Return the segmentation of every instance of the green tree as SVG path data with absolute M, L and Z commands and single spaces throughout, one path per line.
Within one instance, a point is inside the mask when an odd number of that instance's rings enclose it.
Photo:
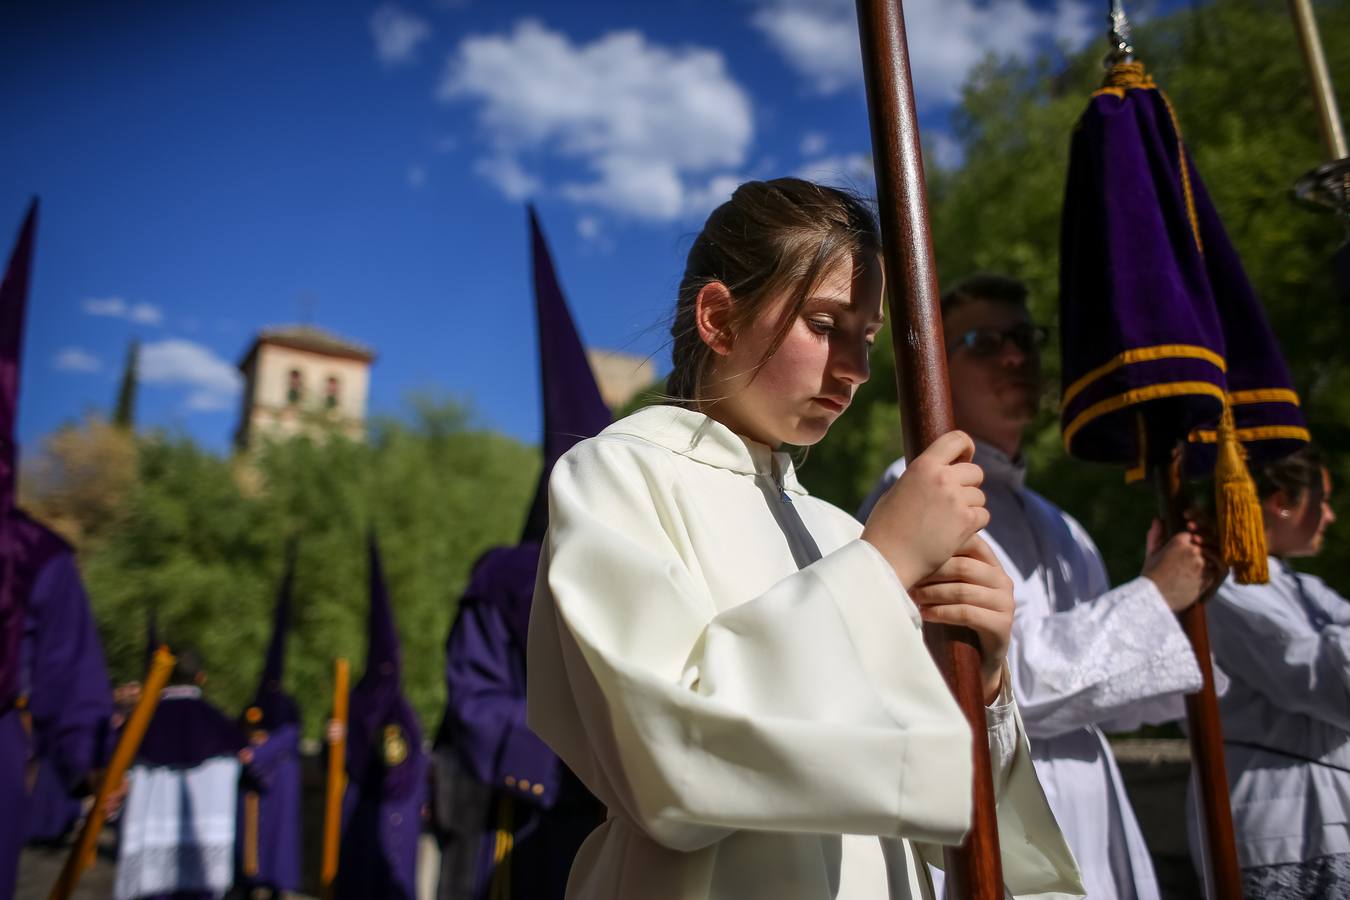
M 220 458 L 179 437 L 159 434 L 141 437 L 136 484 L 119 528 L 83 552 L 82 565 L 112 669 L 118 679 L 140 677 L 147 609 L 157 609 L 161 636 L 172 644 L 196 646 L 211 668 L 210 695 L 230 711 L 240 710 L 251 696 L 262 664 L 288 536 L 299 537 L 293 620 L 285 682 L 299 700 L 310 732 L 314 734 L 330 703 L 332 659 L 346 655 L 358 677 L 364 666 L 368 596 L 366 534 L 375 529 L 402 643 L 404 688 L 427 730 L 435 727 L 443 710 L 443 643 L 472 563 L 487 547 L 516 541 L 539 469 L 538 452 L 511 439 L 475 428 L 462 405 L 420 397 L 408 419 L 377 421 L 367 442 L 350 441 L 337 434 L 269 444 L 254 457 Z
M 120 383 L 112 422 L 115 426 L 127 430 L 134 429 L 135 408 L 138 383 L 139 339 L 133 339 L 130 343 Z
M 1190 150 L 1283 344 L 1316 438 L 1330 452 L 1339 484 L 1350 472 L 1350 362 L 1343 351 L 1350 336 L 1346 310 L 1335 301 L 1329 261 L 1345 233 L 1330 216 L 1298 206 L 1290 197 L 1293 180 L 1322 160 L 1311 94 L 1285 6 L 1263 0 L 1235 0 L 1176 12 L 1135 30 L 1139 56 L 1174 103 Z M 929 194 L 938 267 L 945 284 L 978 270 L 1009 273 L 1029 282 L 1034 316 L 1053 328 L 1056 322 L 1059 232 L 1070 132 L 1102 77 L 1100 43 L 1065 61 L 1008 62 L 990 59 L 973 71 L 954 122 L 966 154 L 959 169 L 930 172 Z M 1150 485 L 1125 486 L 1120 470 L 1067 460 L 1060 443 L 1055 396 L 1049 396 L 1027 444 L 1030 484 L 1075 514 L 1100 543 L 1114 579 L 1131 578 L 1140 568 L 1144 532 L 1156 504 Z M 873 356 L 873 379 L 825 441 L 812 450 L 802 478 L 817 492 L 849 509 L 856 505 L 890 456 L 898 451 L 898 416 L 894 412 L 894 361 L 888 335 L 883 335 Z M 1318 12 L 1333 78 L 1343 87 L 1350 83 L 1350 3 L 1320 4 Z M 1350 534 L 1332 529 L 1324 555 L 1308 565 L 1344 586 L 1350 583 Z M 1059 350 L 1052 346 L 1045 358 L 1048 384 L 1058 385 Z

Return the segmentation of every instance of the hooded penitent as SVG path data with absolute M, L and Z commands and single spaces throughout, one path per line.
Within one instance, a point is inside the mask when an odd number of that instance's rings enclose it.
M 1169 463 L 1182 444 L 1189 474 L 1213 473 L 1218 486 L 1219 529 L 1225 555 L 1241 581 L 1263 581 L 1266 557 L 1259 508 L 1243 458 L 1275 459 L 1307 440 L 1307 433 L 1278 344 L 1185 147 L 1171 105 L 1137 62 L 1115 65 L 1104 87 L 1096 92 L 1074 131 L 1062 227 L 1060 312 L 1063 368 L 1062 424 L 1065 447 L 1071 455 L 1087 460 L 1128 466 L 1133 476 Z
M 346 760 L 348 778 L 336 890 L 339 898 L 414 898 L 416 852 L 426 785 L 427 759 L 422 747 L 420 728 L 410 705 L 402 693 L 400 645 L 374 534 L 369 535 L 370 597 L 366 669 L 350 696 Z
M 543 432 L 544 464 L 521 541 L 540 541 L 547 527 L 547 478 L 558 459 L 579 441 L 597 434 L 611 422 L 611 415 L 602 398 L 555 272 L 552 260 L 535 210 L 532 206 L 528 209 L 531 237 L 544 425 Z
M 80 792 L 92 768 L 102 763 L 112 705 L 103 655 L 71 548 L 60 538 L 16 507 L 17 452 L 16 431 L 25 318 L 37 223 L 37 200 L 32 201 L 0 284 L 0 811 L 0 898 L 12 892 L 19 851 L 28 830 L 28 811 L 39 777 L 57 782 L 56 791 Z
M 443 849 L 440 898 L 448 900 L 466 897 L 541 900 L 561 897 L 576 848 L 601 819 L 599 805 L 549 748 L 525 726 L 525 648 L 534 584 L 547 523 L 547 480 L 558 459 L 577 442 L 599 433 L 611 422 L 565 300 L 535 210 L 528 209 L 532 253 L 544 427 L 544 464 L 519 545 L 489 549 L 475 564 L 446 646 L 447 709 L 437 740 L 438 791 L 437 818 Z
M 283 688 L 286 646 L 290 628 L 297 544 L 293 541 L 287 546 L 285 567 L 276 602 L 272 632 L 257 690 L 242 719 L 253 750 L 253 759 L 245 773 L 240 795 L 237 865 L 239 879 L 247 885 L 294 891 L 300 888 L 302 844 L 301 818 L 300 715 L 296 701 Z

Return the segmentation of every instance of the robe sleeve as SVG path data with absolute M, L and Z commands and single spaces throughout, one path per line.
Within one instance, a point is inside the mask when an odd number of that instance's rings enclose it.
M 693 851 L 738 830 L 889 835 L 954 843 L 970 824 L 970 731 L 923 645 L 917 613 L 886 561 L 869 544 L 856 539 L 721 614 L 700 575 L 679 507 L 673 462 L 664 450 L 604 439 L 582 443 L 561 460 L 550 479 L 550 532 L 534 600 L 528 667 L 529 723 L 610 809 L 668 848 Z
M 507 625 L 498 608 L 472 599 L 463 605 L 447 644 L 447 709 L 455 724 L 455 741 L 461 758 L 480 782 L 537 807 L 551 808 L 557 799 L 562 777 L 561 760 L 526 726 L 526 704 L 520 654 L 513 643 Z
M 278 765 L 288 757 L 299 756 L 299 726 L 295 724 L 287 724 L 268 733 L 267 737 L 262 743 L 252 747 L 252 761 L 245 766 L 245 772 L 265 790 L 270 790 Z
M 1005 887 L 1013 897 L 1079 896 L 1085 893 L 1076 861 L 1051 811 L 1035 771 L 1025 730 L 1011 687 L 1011 678 L 1006 670 L 1000 696 L 985 711 L 996 802 L 996 817 Z M 945 867 L 943 848 L 927 843 L 918 845 L 920 859 L 940 871 Z
M 1129 731 L 1146 722 L 1168 722 L 1184 715 L 1183 694 L 1200 689 L 1201 677 L 1189 640 L 1153 582 L 1142 576 L 1110 590 L 1100 553 L 1081 526 L 1066 517 L 1074 545 L 1063 552 L 1081 554 L 1089 571 L 1086 599 L 1065 610 L 1045 613 L 1018 597 L 1009 656 L 1019 705 L 1028 734 L 1034 738 L 1049 738 L 1095 724 L 1111 731 Z
M 35 580 L 28 607 L 33 629 L 29 707 L 32 714 L 38 755 L 50 759 L 58 775 L 69 791 L 78 789 L 91 770 L 103 764 L 112 711 L 111 690 L 102 651 L 83 586 L 72 554 L 61 553 L 46 564 Z
M 1216 655 L 1228 674 L 1268 698 L 1273 706 L 1310 717 L 1350 732 L 1350 626 L 1330 623 L 1317 632 L 1287 614 L 1266 589 L 1235 587 L 1230 581 L 1221 588 L 1216 601 L 1209 604 L 1206 610 Z

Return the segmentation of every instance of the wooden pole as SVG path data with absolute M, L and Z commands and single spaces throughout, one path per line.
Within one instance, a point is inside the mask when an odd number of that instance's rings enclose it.
M 106 801 L 113 790 L 121 786 L 126 772 L 133 761 L 159 701 L 160 696 L 177 660 L 165 646 L 160 646 L 152 657 L 151 664 L 143 683 L 141 695 L 121 734 L 118 743 L 79 835 L 54 886 L 49 894 L 49 900 L 68 900 L 72 895 L 82 873 L 94 863 L 97 840 L 106 819 Z
M 1348 155 L 1346 139 L 1319 31 L 1310 0 L 1287 0 L 1311 84 L 1325 150 L 1331 161 L 1343 159 Z
M 1204 604 L 1208 596 L 1177 615 L 1192 647 L 1203 679 L 1200 691 L 1185 697 L 1193 770 L 1198 786 L 1207 869 L 1210 875 L 1210 900 L 1242 900 L 1243 896 L 1232 818 L 1221 722 L 1214 679 Z M 1155 472 L 1163 521 L 1169 537 L 1186 528 L 1181 488 L 1179 452 L 1171 465 L 1159 467 Z
M 922 157 L 901 0 L 858 0 L 857 7 L 871 130 L 892 337 L 894 343 L 904 443 L 907 459 L 912 459 L 939 436 L 954 428 L 937 280 L 929 228 Z M 976 900 L 1001 900 L 1004 894 L 991 768 L 988 749 L 979 646 L 973 630 L 927 623 L 924 640 L 972 727 L 974 772 L 972 828 L 963 845 L 944 851 L 948 897 Z
M 342 736 L 335 740 L 330 737 L 327 778 L 321 880 L 323 896 L 331 900 L 334 894 L 333 887 L 337 872 L 343 796 L 345 788 L 345 738 L 348 721 L 348 697 L 349 665 L 345 657 L 335 660 L 334 675 L 333 719 L 341 725 Z

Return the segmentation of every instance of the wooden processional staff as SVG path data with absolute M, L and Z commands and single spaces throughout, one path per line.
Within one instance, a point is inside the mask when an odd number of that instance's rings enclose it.
M 901 0 L 858 0 L 857 7 L 871 129 L 891 331 L 894 343 L 905 453 L 909 461 L 945 432 L 954 429 L 937 279 L 929 228 L 922 157 Z M 976 900 L 1001 900 L 1004 896 L 988 741 L 973 740 L 974 772 L 972 829 L 962 846 L 946 850 L 945 865 L 948 897 Z M 976 736 L 984 735 L 986 727 L 978 642 L 972 630 L 929 623 L 924 626 L 926 643 Z

